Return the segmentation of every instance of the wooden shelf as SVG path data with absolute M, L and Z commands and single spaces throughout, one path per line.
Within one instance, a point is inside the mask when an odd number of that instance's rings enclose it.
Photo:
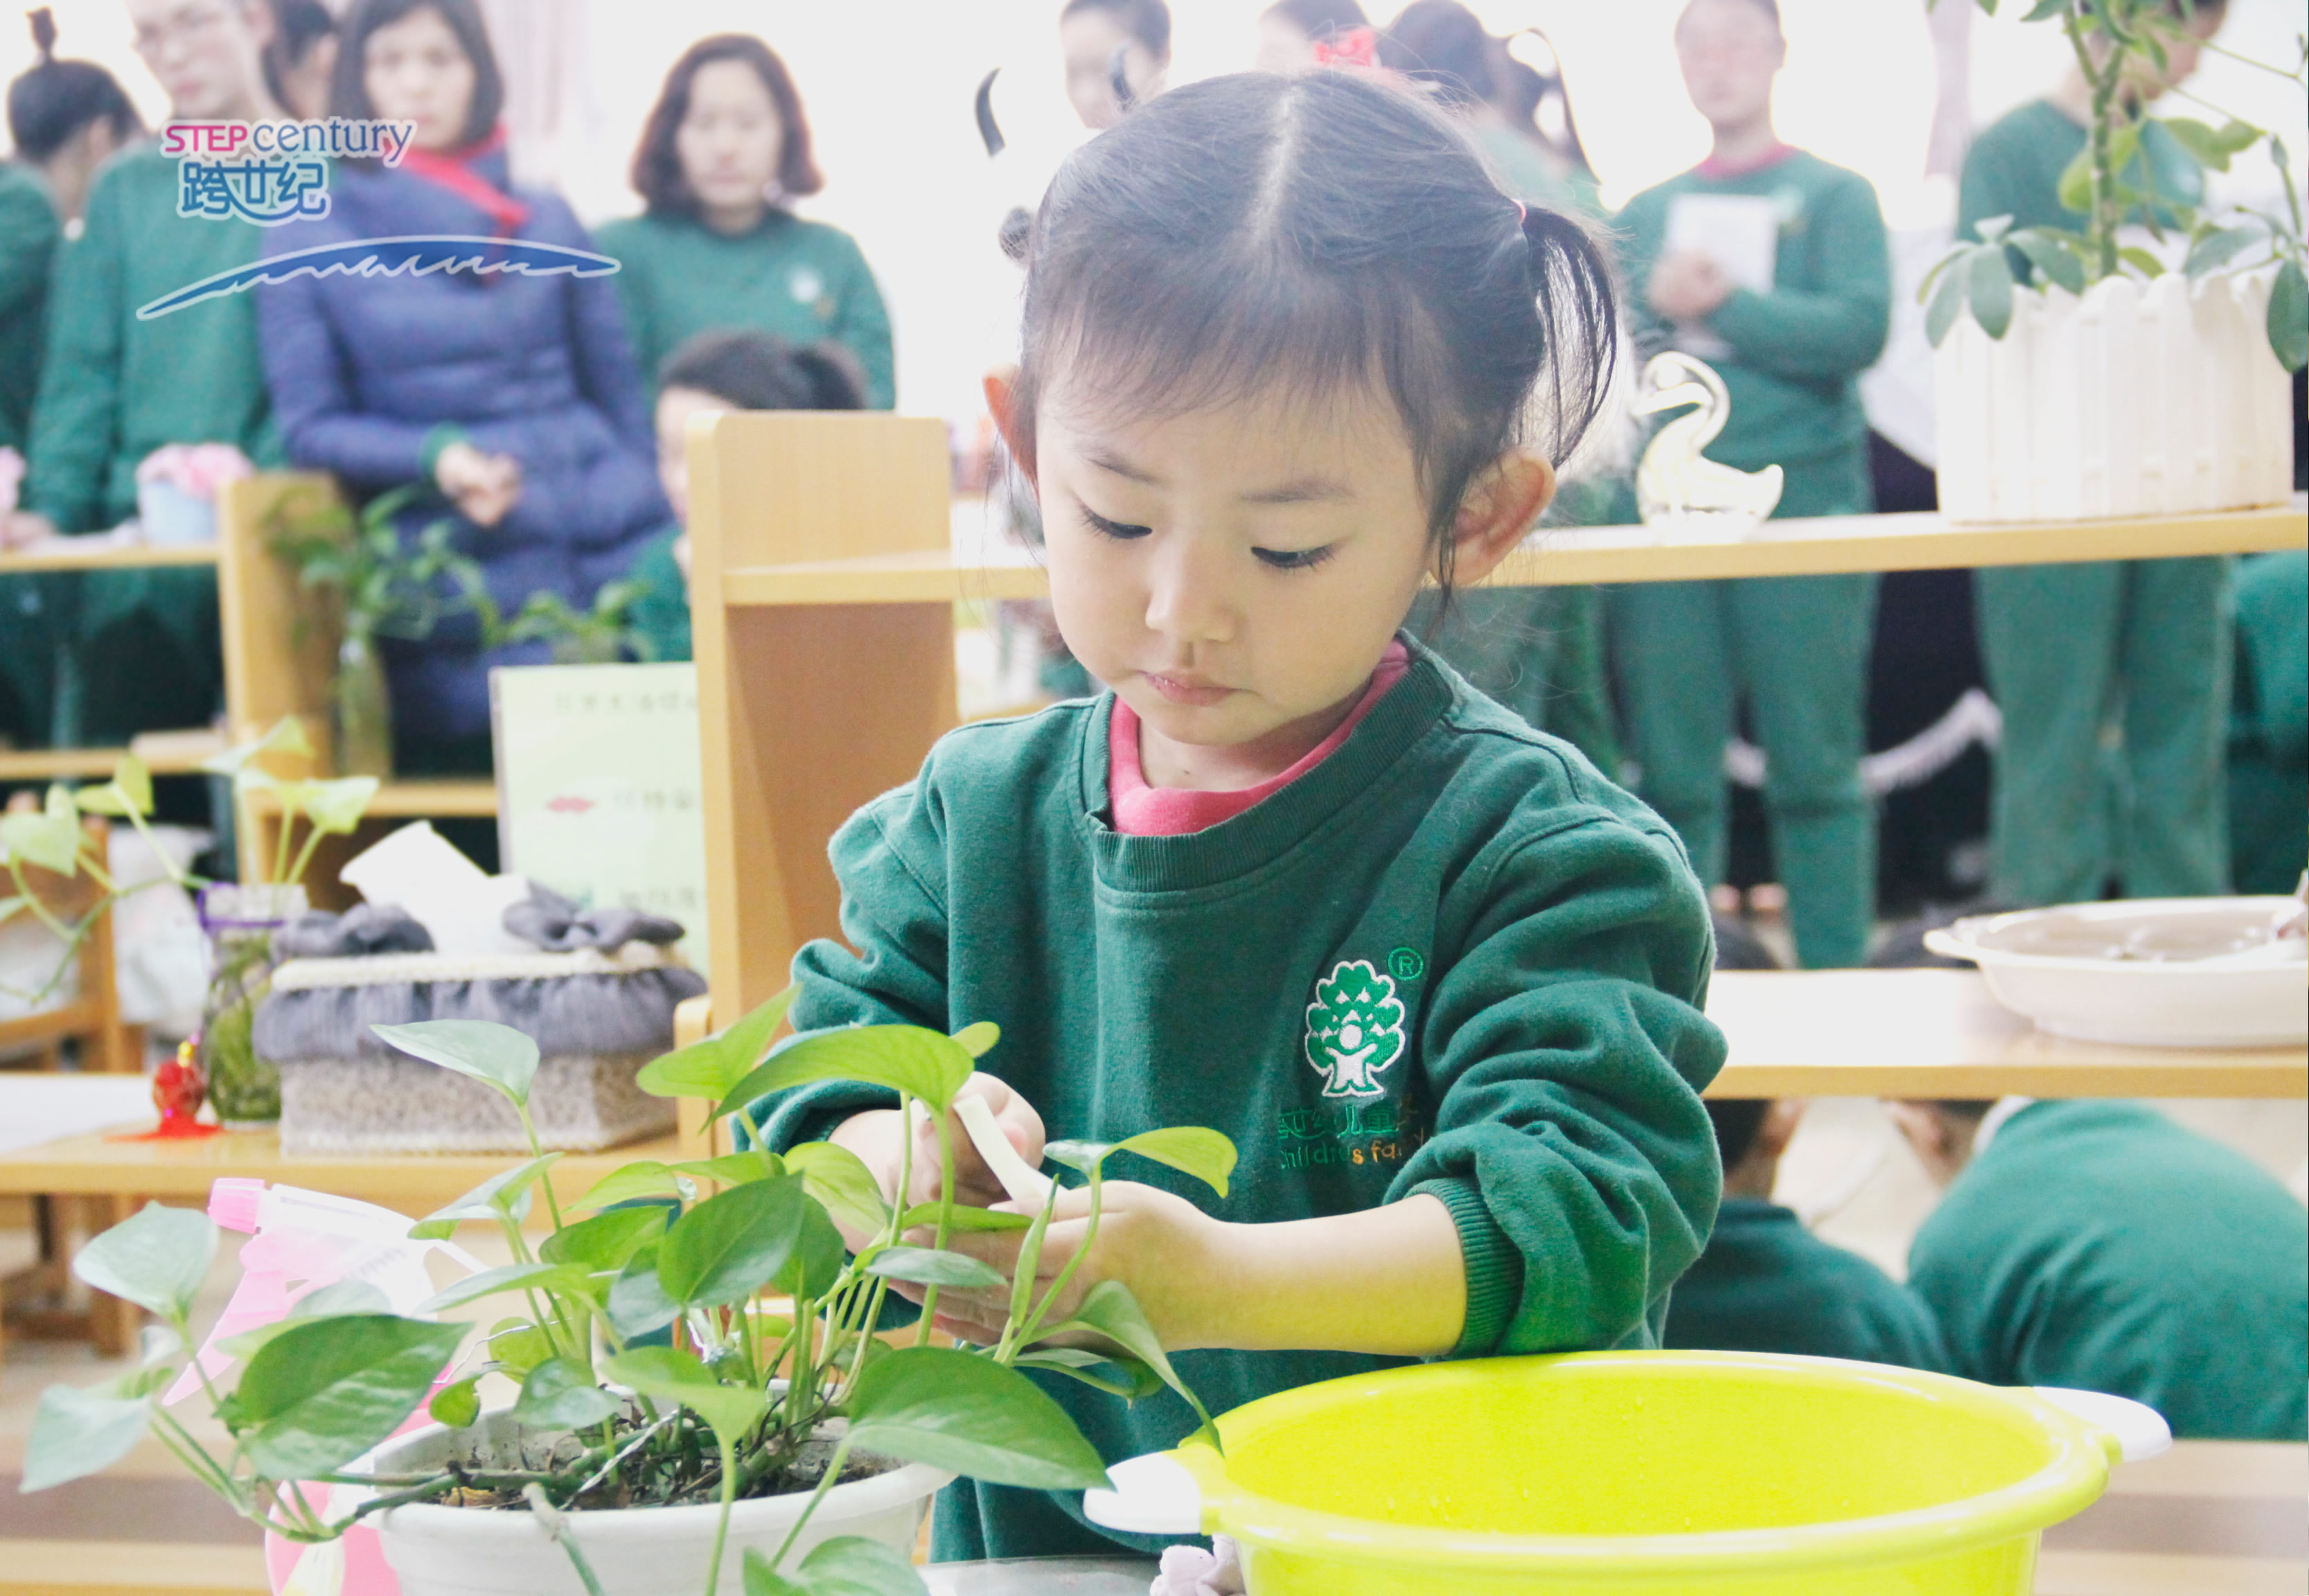
M 216 565 L 221 559 L 216 543 L 179 546 L 159 546 L 116 543 L 107 539 L 59 538 L 31 547 L 0 552 L 0 575 L 31 573 L 180 566 Z M 89 541 L 96 546 L 82 548 L 69 547 L 75 541 Z
M 1656 529 L 1628 525 L 1536 532 L 1483 586 L 1575 585 L 2163 557 L 2289 549 L 2309 546 L 2309 498 L 2297 496 L 2288 506 L 2261 510 L 2068 523 L 1957 526 L 1931 513 L 1773 521 L 1737 542 L 1671 539 Z M 845 559 L 733 567 L 722 574 L 722 598 L 731 608 L 931 603 L 1045 597 L 1047 575 L 1021 551 L 997 565 L 958 562 L 947 548 Z
M 224 741 L 219 737 L 201 746 L 186 745 L 148 751 L 136 747 L 94 747 L 56 749 L 0 749 L 0 781 L 35 781 L 82 777 L 108 779 L 120 759 L 133 751 L 143 758 L 152 775 L 188 775 L 200 773 L 203 761 L 225 748 Z
M 179 1142 L 111 1142 L 99 1134 L 67 1137 L 0 1155 L 0 1195 L 101 1195 L 154 1198 L 179 1204 L 205 1204 L 212 1182 L 224 1177 L 261 1178 L 370 1202 L 420 1217 L 520 1161 L 517 1154 L 468 1154 L 290 1157 L 281 1152 L 277 1132 L 229 1132 L 203 1140 Z M 566 1203 L 574 1201 L 606 1175 L 636 1159 L 676 1161 L 684 1156 L 672 1134 L 601 1152 L 567 1154 L 552 1168 L 556 1195 Z
M 1725 1032 L 1730 1048 L 1727 1065 L 1706 1095 L 1717 1098 L 1853 1096 L 1965 1099 L 2021 1095 L 2046 1098 L 2189 1098 L 2301 1100 L 2309 1096 L 2309 1048 L 2167 1049 L 2075 1041 L 2050 1036 L 1994 1002 L 1980 975 L 1968 970 L 1719 971 L 1713 977 L 1707 1013 Z
M 367 807 L 365 818 L 490 817 L 497 814 L 497 795 L 494 781 L 479 778 L 467 780 L 385 781 Z M 259 791 L 248 795 L 244 801 L 254 814 L 278 814 L 279 801 L 273 794 Z

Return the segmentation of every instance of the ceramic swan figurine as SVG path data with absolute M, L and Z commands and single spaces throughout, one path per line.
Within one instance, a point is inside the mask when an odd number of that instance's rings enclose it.
M 1729 415 L 1729 398 L 1722 377 L 1703 361 L 1673 349 L 1654 357 L 1642 370 L 1634 413 L 1646 416 L 1693 404 L 1699 409 L 1664 423 L 1644 451 L 1636 473 L 1639 515 L 1646 525 L 1674 524 L 1726 538 L 1740 537 L 1769 517 L 1783 492 L 1783 471 L 1777 463 L 1751 474 L 1705 458 L 1701 451 L 1721 433 Z

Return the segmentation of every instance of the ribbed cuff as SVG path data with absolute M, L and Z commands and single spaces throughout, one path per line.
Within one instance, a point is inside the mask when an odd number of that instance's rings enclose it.
M 462 427 L 453 423 L 441 423 L 432 427 L 425 434 L 420 444 L 420 462 L 422 476 L 429 483 L 435 477 L 440 454 L 449 447 L 468 441 L 467 435 Z
M 1421 1183 L 1405 1195 L 1425 1193 L 1440 1199 L 1449 1211 L 1460 1238 L 1466 1277 L 1466 1315 L 1459 1342 L 1447 1356 L 1453 1358 L 1488 1356 L 1496 1350 L 1505 1333 L 1521 1293 L 1523 1267 L 1521 1255 L 1493 1219 L 1474 1181 L 1463 1178 L 1443 1178 Z

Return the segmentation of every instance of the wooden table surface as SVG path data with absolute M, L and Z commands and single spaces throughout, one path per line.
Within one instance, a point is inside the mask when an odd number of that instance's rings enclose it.
M 2309 546 L 2309 499 L 2297 496 L 2289 505 L 2271 509 L 2070 523 L 1959 526 L 1933 513 L 1774 520 L 1738 540 L 1697 539 L 1640 525 L 1549 530 L 1527 538 L 1483 586 L 1566 585 L 1965 567 L 2291 549 Z M 989 538 L 975 557 L 943 548 L 793 564 L 733 567 L 722 574 L 722 593 L 729 605 L 740 608 L 931 602 L 1040 598 L 1047 593 L 1047 576 L 1030 551 Z
M 214 542 L 177 546 L 116 543 L 107 539 L 59 538 L 29 548 L 0 551 L 0 575 L 23 573 L 142 568 L 156 566 L 214 565 L 219 563 L 218 547 Z
M 201 1141 L 167 1142 L 109 1142 L 104 1134 L 76 1135 L 0 1155 L 0 1195 L 115 1195 L 151 1197 L 179 1204 L 205 1204 L 212 1180 L 222 1177 L 255 1178 L 374 1203 L 417 1216 L 430 1212 L 519 1161 L 513 1154 L 290 1157 L 281 1153 L 277 1132 L 229 1132 Z M 678 1160 L 682 1156 L 670 1135 L 602 1152 L 566 1154 L 550 1172 L 556 1195 L 564 1203 L 575 1200 L 606 1174 L 636 1159 Z
M 1707 1094 L 1713 1097 L 1854 1096 L 1978 1099 L 2002 1096 L 2303 1099 L 2309 1096 L 2309 1048 L 2166 1049 L 2068 1040 L 2045 1033 L 1996 1003 L 1975 971 L 1928 970 L 1778 972 L 1718 971 L 1712 979 L 1708 1012 L 1727 1035 L 1729 1061 Z

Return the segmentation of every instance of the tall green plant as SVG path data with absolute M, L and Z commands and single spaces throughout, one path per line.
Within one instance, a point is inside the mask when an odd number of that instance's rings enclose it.
M 2085 217 L 2082 229 L 2012 228 L 2010 215 L 1981 221 L 1979 243 L 1959 243 L 1935 265 L 1920 288 L 1930 340 L 1937 347 L 1967 308 L 1990 338 L 2002 340 L 2011 325 L 2016 281 L 2008 251 L 2016 249 L 2045 280 L 2080 296 L 2096 282 L 2131 272 L 2153 279 L 2166 270 L 2155 254 L 2121 243 L 2121 229 L 2138 217 L 2161 245 L 2175 234 L 2189 242 L 2183 269 L 2192 281 L 2219 269 L 2277 269 L 2265 319 L 2270 347 L 2288 371 L 2309 363 L 2309 265 L 2301 196 L 2282 137 L 2220 111 L 2220 126 L 2189 116 L 2150 116 L 2137 85 L 2149 74 L 2163 73 L 2196 9 L 2196 1 L 2101 0 L 2034 0 L 2023 21 L 2055 24 L 2065 36 L 2090 92 L 2091 114 L 2086 145 L 2059 180 L 2061 203 Z M 2201 170 L 2227 172 L 2235 160 L 2258 146 L 2266 150 L 2279 175 L 2286 203 L 2281 211 L 2206 211 L 2158 191 L 2142 144 L 2151 127 L 2161 129 Z M 2309 36 L 2303 36 L 2288 65 L 2252 63 L 2309 88 Z M 1997 15 L 2002 0 L 1975 0 L 1985 13 Z
M 518 1384 L 515 1420 L 572 1437 L 540 1469 L 458 1466 L 404 1476 L 349 1471 L 414 1411 L 464 1340 L 463 1326 L 388 1314 L 370 1287 L 338 1286 L 304 1298 L 290 1319 L 226 1343 L 246 1363 L 232 1391 L 206 1390 L 231 1445 L 212 1451 L 156 1403 L 187 1359 L 189 1306 L 217 1239 L 204 1215 L 153 1207 L 94 1241 L 74 1266 L 83 1279 L 161 1315 L 138 1371 L 90 1393 L 56 1385 L 45 1393 L 26 1454 L 28 1490 L 99 1471 L 151 1433 L 241 1514 L 291 1540 L 323 1541 L 378 1510 L 474 1490 L 535 1511 L 595 1596 L 580 1509 L 714 1502 L 722 1507 L 705 1590 L 714 1590 L 732 1503 L 808 1488 L 807 1509 L 774 1557 L 747 1554 L 748 1596 L 917 1596 L 925 1589 L 904 1557 L 860 1538 L 835 1538 L 787 1567 L 801 1527 L 858 1451 L 1021 1488 L 1076 1489 L 1106 1483 L 1098 1455 L 1065 1411 L 1019 1370 L 1041 1368 L 1133 1401 L 1169 1386 L 1201 1411 L 1125 1286 L 1102 1281 L 1064 1318 L 1059 1307 L 1097 1231 L 1104 1165 L 1119 1152 L 1155 1160 L 1226 1192 L 1235 1149 L 1215 1131 L 1173 1127 L 1110 1144 L 1054 1143 L 1049 1156 L 1083 1177 L 1090 1191 L 1085 1238 L 1043 1289 L 1035 1281 L 1059 1188 L 1032 1215 L 958 1206 L 947 1111 L 999 1034 L 985 1023 L 949 1035 L 908 1026 L 863 1027 L 813 1035 L 762 1057 L 793 995 L 789 989 L 721 1034 L 657 1059 L 640 1074 L 644 1089 L 732 1113 L 763 1093 L 828 1078 L 877 1084 L 939 1126 L 940 1200 L 908 1208 L 888 1198 L 857 1156 L 827 1142 L 680 1163 L 639 1160 L 608 1176 L 564 1213 L 528 1114 L 538 1048 L 522 1034 L 489 1022 L 445 1021 L 375 1029 L 393 1047 L 480 1081 L 508 1099 L 529 1136 L 532 1156 L 415 1225 L 412 1238 L 445 1238 L 467 1222 L 495 1226 L 514 1260 L 439 1292 L 420 1313 L 517 1294 L 526 1311 L 494 1322 L 469 1344 L 429 1411 L 453 1428 L 478 1420 L 480 1379 L 494 1373 Z M 1009 1316 L 995 1346 L 945 1349 L 927 1343 L 938 1290 L 1008 1290 Z M 892 1345 L 873 1330 L 895 1282 L 923 1288 L 923 1317 L 909 1345 Z M 1014 1280 L 947 1244 L 958 1232 L 1023 1230 Z M 365 1485 L 376 1493 L 343 1518 L 325 1520 L 287 1481 Z M 523 1222 L 542 1193 L 553 1232 L 533 1247 Z M 804 1446 L 831 1420 L 844 1423 L 821 1468 Z M 835 1216 L 872 1240 L 848 1255 Z M 791 1299 L 789 1312 L 767 1311 L 768 1292 Z

